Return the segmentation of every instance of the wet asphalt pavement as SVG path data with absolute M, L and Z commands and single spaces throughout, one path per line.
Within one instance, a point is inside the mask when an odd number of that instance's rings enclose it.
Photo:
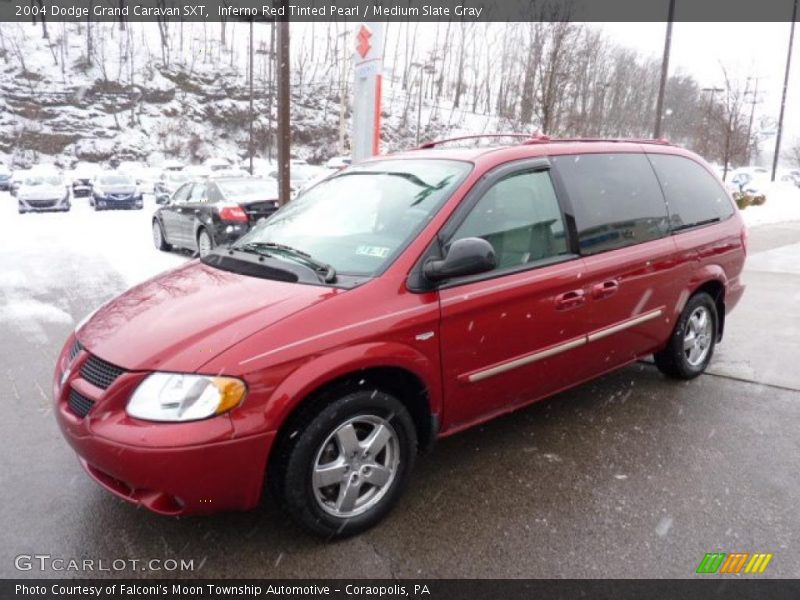
M 100 489 L 85 475 L 58 430 L 51 411 L 50 384 L 55 356 L 75 323 L 48 312 L 50 304 L 78 319 L 95 305 L 128 285 L 102 258 L 75 260 L 65 239 L 43 248 L 0 245 L 0 379 L 3 383 L 4 416 L 0 422 L 0 448 L 2 455 L 0 577 L 78 576 L 325 577 L 691 577 L 706 551 L 775 553 L 764 577 L 800 577 L 800 520 L 796 509 L 800 491 L 800 378 L 796 362 L 800 354 L 800 224 L 763 227 L 752 232 L 752 257 L 746 280 L 750 287 L 739 309 L 733 313 L 712 373 L 686 384 L 665 380 L 651 364 L 641 363 L 485 425 L 444 440 L 419 461 L 409 491 L 386 521 L 362 536 L 327 544 L 296 529 L 268 499 L 259 511 L 199 518 L 164 518 L 130 506 Z M 66 559 L 194 559 L 195 571 L 182 573 L 123 570 L 116 573 L 17 571 L 15 556 L 39 553 Z M 14 298 L 15 310 L 9 310 L 11 290 L 20 291 L 20 271 L 38 283 L 28 290 L 37 304 Z M 28 215 L 23 227 L 29 227 L 39 215 Z

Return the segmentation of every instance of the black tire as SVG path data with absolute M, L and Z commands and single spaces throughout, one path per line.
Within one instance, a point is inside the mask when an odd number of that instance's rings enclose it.
M 197 232 L 196 240 L 197 254 L 199 256 L 205 256 L 201 250 L 201 241 L 203 237 L 207 238 L 208 248 L 206 254 L 212 250 L 213 250 L 215 246 L 213 238 L 209 232 L 203 227 L 200 227 Z
M 171 250 L 172 246 L 167 242 L 163 227 L 158 219 L 154 219 L 152 223 L 153 237 L 154 244 L 157 249 L 161 251 L 167 251 Z M 155 228 L 158 227 L 159 236 L 157 239 Z
M 417 451 L 417 436 L 413 421 L 404 405 L 395 397 L 370 386 L 366 389 L 339 393 L 336 399 L 315 411 L 312 409 L 289 422 L 277 441 L 267 478 L 271 493 L 296 522 L 306 530 L 329 539 L 345 537 L 361 532 L 375 525 L 391 510 L 407 486 Z M 313 477 L 315 465 L 331 447 L 338 455 L 333 460 L 341 460 L 340 445 L 335 432 L 355 420 L 357 428 L 359 419 L 375 419 L 389 425 L 393 434 L 374 458 L 375 464 L 383 457 L 384 462 L 388 460 L 390 450 L 397 459 L 393 477 L 385 484 L 385 489 L 368 483 L 370 472 L 364 473 L 365 465 L 347 466 L 341 482 L 322 489 L 339 498 L 346 478 L 362 477 L 355 493 L 359 500 L 366 499 L 373 493 L 373 505 L 360 507 L 364 511 L 357 515 L 337 516 L 327 511 L 337 511 L 335 506 L 323 507 L 322 491 L 315 488 Z M 363 439 L 357 436 L 360 449 L 366 452 L 366 446 L 360 445 L 370 436 L 366 431 Z
M 719 321 L 716 304 L 712 297 L 704 292 L 699 292 L 689 299 L 671 335 L 666 347 L 654 355 L 656 367 L 667 377 L 684 380 L 693 379 L 705 371 L 713 356 L 718 333 Z M 690 355 L 692 351 L 685 349 L 693 330 L 693 325 L 689 320 L 703 310 L 710 320 L 710 331 L 707 335 L 707 342 L 706 349 L 692 361 Z M 695 339 L 700 337 L 695 331 Z

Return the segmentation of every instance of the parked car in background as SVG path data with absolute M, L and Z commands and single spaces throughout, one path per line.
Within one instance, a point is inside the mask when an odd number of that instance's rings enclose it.
M 159 178 L 154 185 L 154 193 L 157 200 L 160 198 L 170 198 L 180 186 L 188 182 L 193 180 L 192 176 L 188 173 L 182 170 L 174 171 L 166 170 L 161 173 Z
M 335 156 L 331 158 L 326 161 L 325 166 L 331 169 L 339 169 L 343 168 L 352 164 L 352 157 L 348 155 L 343 155 L 341 156 Z
M 92 185 L 92 197 L 90 203 L 96 211 L 112 209 L 143 209 L 143 197 L 141 192 L 138 188 L 134 179 L 127 173 L 117 170 L 103 172 L 94 179 Z
M 183 162 L 176 159 L 166 159 L 161 163 L 160 167 L 162 171 L 180 171 L 184 169 L 185 165 Z
M 339 172 L 342 168 L 320 168 L 319 173 L 315 176 L 305 182 L 299 190 L 297 190 L 297 195 L 303 194 L 318 184 L 330 177 L 334 174 Z
M 213 172 L 228 169 L 230 169 L 232 166 L 231 162 L 226 159 L 222 158 L 209 158 L 204 161 L 202 166 L 209 171 Z
M 91 197 L 92 193 L 92 180 L 103 170 L 100 166 L 94 163 L 80 161 L 76 164 L 72 170 L 67 173 L 70 180 L 73 198 L 86 197 Z
M 290 167 L 290 188 L 293 196 L 297 194 L 300 190 L 308 185 L 310 181 L 317 177 L 321 174 L 326 172 L 326 168 L 322 167 L 309 165 L 304 161 L 295 163 L 293 160 Z M 269 177 L 277 181 L 279 174 L 277 168 L 269 172 Z
M 769 176 L 769 172 L 766 168 L 758 167 L 743 167 L 728 173 L 726 180 L 729 183 L 741 192 L 745 191 L 745 186 L 755 179 L 763 180 L 764 178 Z
M 213 179 L 228 178 L 245 178 L 250 176 L 250 175 L 248 170 L 235 167 L 227 167 L 222 169 L 218 169 L 210 173 L 209 178 Z
M 701 157 L 665 143 L 621 140 L 585 142 L 536 137 L 514 146 L 418 150 L 366 160 L 330 177 L 265 220 L 232 245 L 149 280 L 104 305 L 66 340 L 54 370 L 55 416 L 64 435 L 95 482 L 127 501 L 172 516 L 256 508 L 265 487 L 300 525 L 326 539 L 355 534 L 376 524 L 390 512 L 411 480 L 416 454 L 440 439 L 654 355 L 657 368 L 671 379 L 690 380 L 704 373 L 745 289 L 741 277 L 747 249 L 747 230 L 735 205 Z M 179 218 L 202 208 L 207 183 L 182 186 L 174 199 L 175 240 L 194 247 L 201 220 Z M 160 227 L 166 208 L 153 221 L 154 241 L 163 248 L 167 241 Z M 241 205 L 226 205 L 241 223 L 247 216 Z M 703 395 L 703 386 L 680 392 Z
M 11 181 L 12 173 L 10 169 L 3 164 L 0 163 L 0 191 L 10 191 L 11 187 Z
M 154 194 L 155 183 L 159 178 L 161 172 L 160 170 L 137 161 L 122 161 L 117 169 L 133 178 L 140 191 L 144 194 Z
M 210 169 L 203 165 L 187 165 L 181 172 L 187 175 L 190 179 L 195 181 L 200 180 L 206 179 L 213 173 Z
M 152 223 L 152 232 L 155 245 L 160 251 L 178 247 L 195 251 L 204 256 L 217 246 L 233 243 L 259 221 L 272 215 L 278 209 L 278 189 L 274 181 L 267 179 L 249 178 L 228 178 L 186 183 L 178 189 L 166 204 L 163 199 L 156 200 L 163 204 L 155 213 Z
M 47 170 L 29 171 L 21 182 L 16 192 L 19 213 L 47 211 L 69 211 L 71 207 L 70 196 L 70 188 L 60 173 Z
M 21 185 L 23 181 L 31 171 L 28 169 L 17 169 L 12 172 L 9 182 L 9 191 L 12 196 L 16 196 L 18 189 Z

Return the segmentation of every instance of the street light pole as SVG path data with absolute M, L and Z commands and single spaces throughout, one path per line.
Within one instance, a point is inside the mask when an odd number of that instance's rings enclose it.
M 249 172 L 252 177 L 254 170 L 253 165 L 254 143 L 253 137 L 254 105 L 254 89 L 253 76 L 254 70 L 253 66 L 254 60 L 253 40 L 254 26 L 253 18 L 250 18 L 249 31 L 250 36 L 249 43 L 249 110 L 250 114 L 249 125 Z
M 289 21 L 283 20 L 278 22 L 277 32 L 278 36 L 277 60 L 278 90 L 278 112 L 277 116 L 278 124 L 278 161 L 279 205 L 285 205 L 290 199 L 290 113 L 290 54 Z
M 659 139 L 662 135 L 662 119 L 665 91 L 669 67 L 669 62 L 671 46 L 672 28 L 673 24 L 675 7 L 675 0 L 670 0 L 669 5 L 667 27 L 665 39 L 664 51 L 662 61 L 661 75 L 659 88 L 656 107 L 656 116 L 654 130 L 654 139 Z
M 784 81 L 783 85 L 780 111 L 776 135 L 776 139 L 771 176 L 771 181 L 775 181 L 780 154 L 780 149 L 787 91 L 789 80 L 795 28 L 795 22 L 797 18 L 798 4 L 798 0 L 794 0 L 793 7 L 790 30 L 790 34 L 787 55 Z

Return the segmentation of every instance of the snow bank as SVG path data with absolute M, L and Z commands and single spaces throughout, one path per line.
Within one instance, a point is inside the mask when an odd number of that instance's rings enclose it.
M 766 203 L 760 206 L 750 206 L 741 211 L 742 216 L 748 227 L 791 221 L 800 221 L 800 188 L 787 183 L 776 182 L 768 184 L 765 190 L 766 194 Z

